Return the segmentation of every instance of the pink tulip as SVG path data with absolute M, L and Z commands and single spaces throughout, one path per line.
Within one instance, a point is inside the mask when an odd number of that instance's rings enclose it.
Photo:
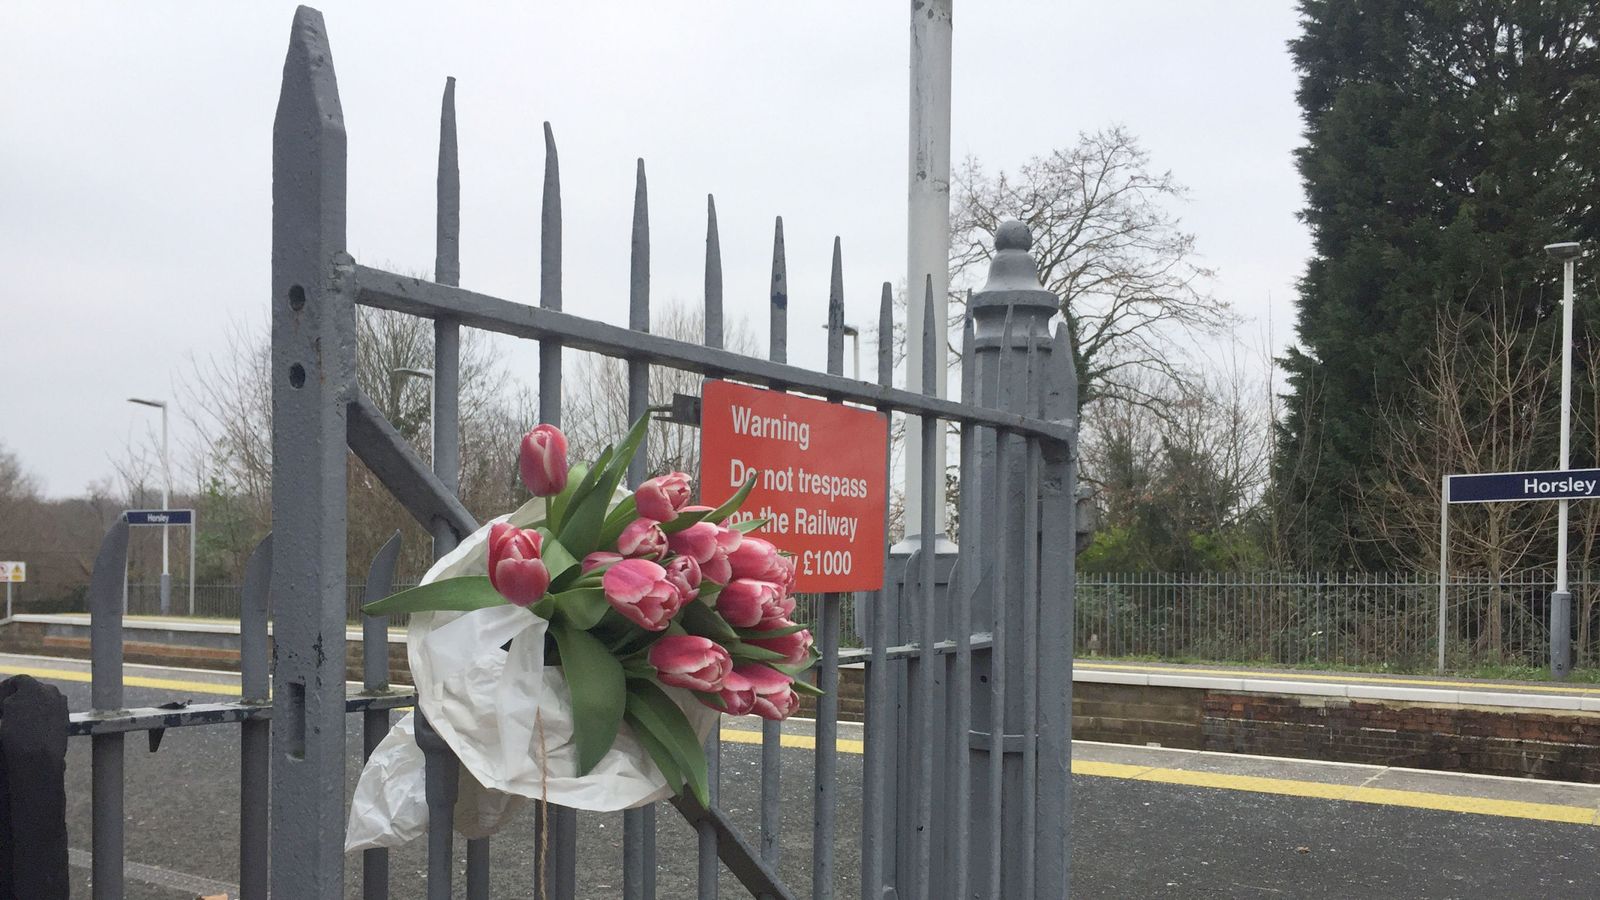
M 731 554 L 741 546 L 744 539 L 744 533 L 723 524 L 716 525 L 717 533 L 717 540 L 720 548 L 725 552 Z
M 621 554 L 605 551 L 595 551 L 585 556 L 581 564 L 581 574 L 587 574 L 598 569 L 603 569 L 625 558 Z
M 754 686 L 749 679 L 741 675 L 736 671 L 730 671 L 724 677 L 721 688 L 717 693 L 722 703 L 722 711 L 730 715 L 739 716 L 749 714 L 754 706 L 756 698 Z M 704 698 L 699 698 L 703 704 L 716 708 Z
M 602 577 L 602 587 L 608 601 L 617 612 L 641 627 L 651 631 L 663 631 L 683 602 L 679 590 L 666 578 L 666 570 L 654 562 L 642 559 L 625 559 L 612 565 Z
M 778 653 L 784 654 L 783 663 L 787 665 L 805 665 L 810 663 L 813 644 L 813 637 L 807 629 L 792 634 L 769 638 L 746 639 L 746 643 Z M 791 627 L 792 622 L 774 627 Z
M 709 561 L 718 548 L 717 527 L 710 523 L 700 522 L 667 536 L 668 545 L 672 552 L 692 558 L 698 563 L 703 564 Z
M 764 719 L 780 721 L 792 715 L 799 706 L 799 697 L 792 687 L 792 678 L 767 666 L 753 663 L 735 665 L 734 674 L 748 680 L 754 689 L 755 697 L 751 712 Z
M 769 542 L 761 538 L 747 536 L 728 554 L 735 578 L 746 578 L 772 580 L 769 576 L 774 575 L 780 557 L 776 548 Z
M 793 601 L 784 595 L 779 586 L 766 582 L 747 579 L 732 579 L 716 598 L 716 611 L 731 625 L 738 628 L 768 627 L 762 623 L 779 621 L 793 611 Z
M 547 567 L 540 557 L 541 537 L 537 531 L 520 529 L 503 522 L 492 525 L 488 545 L 488 572 L 493 588 L 513 604 L 525 607 L 540 600 L 547 591 L 551 578 Z
M 634 492 L 638 512 L 641 516 L 665 522 L 674 519 L 687 502 L 691 493 L 690 476 L 680 471 L 644 481 Z
M 774 577 L 770 579 L 782 585 L 790 594 L 794 591 L 796 584 L 797 568 L 794 556 L 780 553 L 777 558 Z
M 666 535 L 661 531 L 658 521 L 650 518 L 638 518 L 624 528 L 618 540 L 617 549 L 623 556 L 632 558 L 659 557 L 668 551 L 668 541 Z
M 707 561 L 701 564 L 702 575 L 705 579 L 725 586 L 732 578 L 732 570 L 726 553 L 718 549 Z
M 662 684 L 702 692 L 719 692 L 733 665 L 731 657 L 725 648 L 708 638 L 692 635 L 673 635 L 660 638 L 651 647 L 648 654 L 649 663 L 656 668 L 658 679 Z
M 665 564 L 666 577 L 678 590 L 684 604 L 697 598 L 702 577 L 699 565 L 691 557 L 675 555 Z
M 553 425 L 542 424 L 536 426 L 525 435 L 520 446 L 519 464 L 521 479 L 529 491 L 536 496 L 553 496 L 562 492 L 568 483 L 567 441 L 562 432 Z

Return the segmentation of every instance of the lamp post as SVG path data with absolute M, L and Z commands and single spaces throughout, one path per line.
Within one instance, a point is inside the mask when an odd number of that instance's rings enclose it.
M 166 401 L 140 398 L 128 398 L 129 403 L 156 408 L 161 410 L 163 483 L 162 490 L 162 510 L 169 509 L 171 483 L 168 433 L 168 409 Z M 171 614 L 171 589 L 169 532 L 167 524 L 161 526 L 162 538 L 162 572 L 160 580 L 160 611 L 163 616 Z
M 860 380 L 859 328 L 845 323 L 842 327 L 842 334 L 851 339 L 853 356 L 852 363 L 852 378 Z M 823 325 L 824 330 L 829 326 Z
M 1578 241 L 1547 244 L 1544 249 L 1551 258 L 1563 262 L 1561 404 L 1560 415 L 1560 470 L 1570 469 L 1571 388 L 1571 370 L 1573 300 L 1576 262 L 1587 254 Z M 1568 551 L 1569 500 L 1558 500 L 1558 539 L 1555 589 L 1552 594 L 1549 621 L 1551 636 L 1551 653 L 1550 668 L 1552 679 L 1566 679 L 1570 666 L 1571 596 L 1569 588 L 1567 559 Z

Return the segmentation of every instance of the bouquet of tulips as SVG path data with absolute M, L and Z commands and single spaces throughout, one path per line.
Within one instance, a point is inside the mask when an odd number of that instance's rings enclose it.
M 545 664 L 561 668 L 571 698 L 578 776 L 589 774 L 613 746 L 624 724 L 638 740 L 674 793 L 688 789 L 707 804 L 707 776 L 702 744 L 684 709 L 665 688 L 683 689 L 701 704 L 724 713 L 781 720 L 796 711 L 800 693 L 817 693 L 801 676 L 816 660 L 808 628 L 792 621 L 795 560 L 749 532 L 761 526 L 759 519 L 729 523 L 751 490 L 754 480 L 717 508 L 691 504 L 691 477 L 679 471 L 648 480 L 630 493 L 619 488 L 643 437 L 648 419 L 639 420 L 619 446 L 608 446 L 593 463 L 568 466 L 566 438 L 555 426 L 538 425 L 520 442 L 520 477 L 545 512 L 526 529 L 501 520 L 488 527 L 486 572 L 442 578 L 367 605 L 367 614 L 433 611 L 470 611 L 511 604 L 547 620 Z

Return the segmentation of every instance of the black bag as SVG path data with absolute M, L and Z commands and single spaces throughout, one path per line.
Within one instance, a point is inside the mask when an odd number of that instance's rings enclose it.
M 69 893 L 65 779 L 68 715 L 67 698 L 55 687 L 23 674 L 0 681 L 0 900 L 67 900 Z

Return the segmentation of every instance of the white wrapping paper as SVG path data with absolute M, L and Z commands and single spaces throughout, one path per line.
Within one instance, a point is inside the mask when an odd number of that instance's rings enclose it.
M 547 621 L 510 604 L 468 612 L 412 613 L 407 637 L 408 657 L 420 708 L 462 762 L 459 794 L 454 813 L 455 828 L 470 839 L 490 835 L 502 828 L 529 799 L 545 797 L 554 804 L 592 811 L 616 811 L 669 798 L 672 793 L 647 753 L 624 724 L 611 750 L 588 775 L 577 776 L 570 696 L 560 669 L 543 665 Z M 427 821 L 422 752 L 416 744 L 412 714 L 407 714 L 377 747 L 363 769 L 352 799 L 345 850 L 399 846 L 426 833 Z M 488 524 L 431 567 L 422 582 L 486 572 Z M 687 691 L 664 688 L 683 709 L 703 741 L 720 713 L 697 702 Z M 537 499 L 502 520 L 524 528 L 544 515 L 543 500 Z

